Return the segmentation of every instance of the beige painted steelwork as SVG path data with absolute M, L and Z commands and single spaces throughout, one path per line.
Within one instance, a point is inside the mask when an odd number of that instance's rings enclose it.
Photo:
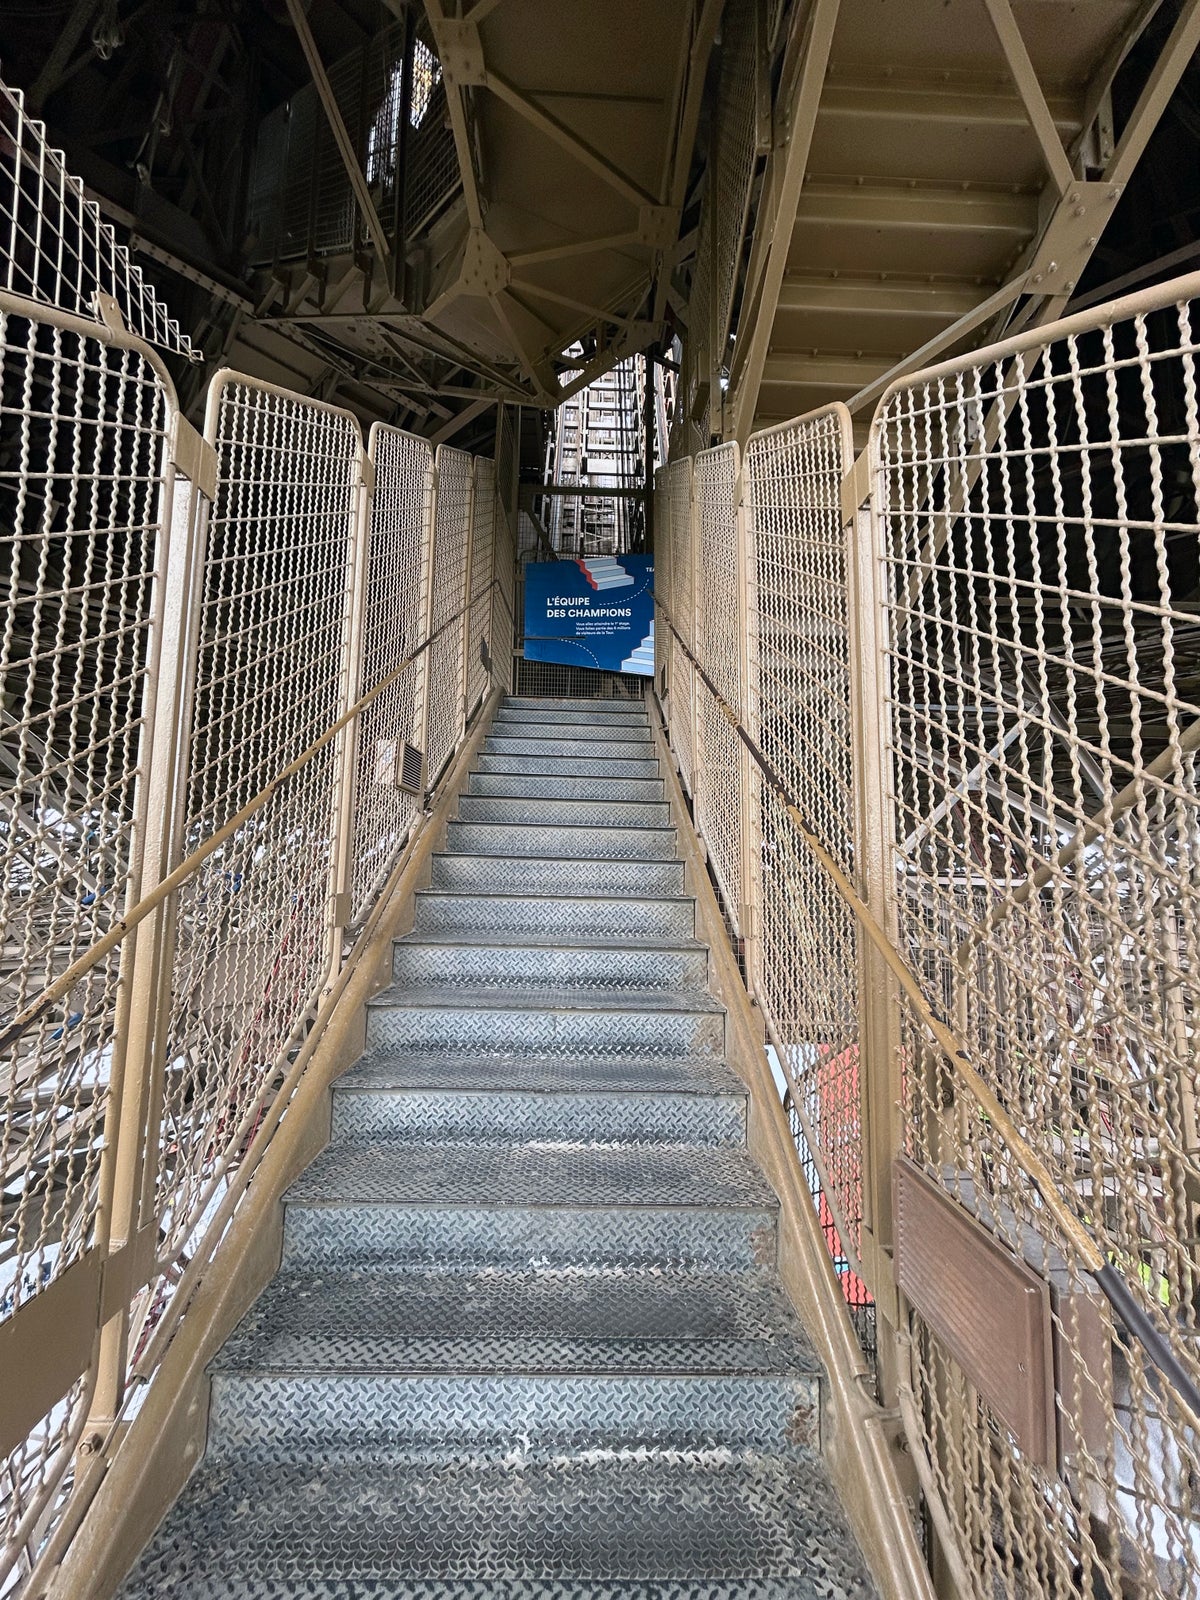
M 440 494 L 424 442 L 375 435 L 369 455 L 352 414 L 237 373 L 219 372 L 210 386 L 206 439 L 180 419 L 168 376 L 149 346 L 118 329 L 110 298 L 96 302 L 112 327 L 0 292 L 5 371 L 18 374 L 23 436 L 7 551 L 11 594 L 3 655 L 5 797 L 0 836 L 7 992 L 0 1155 L 2 1230 L 0 1579 L 29 1565 L 63 1514 L 72 1475 L 91 1484 L 126 1429 L 130 1404 L 164 1359 L 291 1098 L 354 960 L 345 930 L 369 920 L 400 852 L 422 824 L 421 805 L 397 791 L 404 745 L 427 740 L 430 790 L 462 744 L 489 682 L 483 651 L 490 631 L 506 685 L 512 628 L 510 511 L 497 495 L 494 464 L 439 448 Z M 395 602 L 407 582 L 417 593 L 407 612 Z M 57 494 L 66 493 L 65 527 L 54 517 Z M 419 602 L 440 591 L 419 629 Z
M 778 63 L 779 87 L 769 110 L 768 152 L 752 226 L 736 342 L 730 341 L 730 304 L 707 288 L 728 278 L 744 241 L 736 231 L 711 262 L 698 257 L 692 284 L 684 390 L 694 434 L 680 433 L 681 449 L 732 436 L 744 446 L 751 430 L 841 399 L 865 422 L 887 382 L 1010 322 L 1022 297 L 1019 326 L 1060 316 L 1172 91 L 1200 40 L 1200 4 L 1187 0 L 1116 147 L 1106 138 L 1111 80 L 1161 0 L 1094 0 L 1068 9 L 1038 0 L 935 0 L 815 0 L 789 9 L 783 36 L 766 44 Z M 744 162 L 763 134 L 734 84 L 717 99 L 718 150 L 727 127 L 726 169 Z M 724 37 L 756 22 L 728 0 Z M 715 192 L 727 212 L 731 200 L 719 174 Z
M 817 1178 L 829 1244 L 871 1291 L 882 1396 L 900 1412 L 938 1544 L 939 1576 L 959 1594 L 1104 1592 L 1183 1600 L 1200 1580 L 1200 1523 L 1190 1485 L 1200 1386 L 1195 1336 L 1200 1159 L 1194 1105 L 1196 761 L 1200 707 L 1189 580 L 1173 552 L 1195 544 L 1200 428 L 1196 383 L 1198 276 L 1063 321 L 894 383 L 879 402 L 867 457 L 853 460 L 849 413 L 836 405 L 750 439 L 744 467 L 725 445 L 662 472 L 660 698 L 729 926 L 756 906 L 747 969 Z M 754 681 L 737 699 L 712 639 L 706 591 L 681 584 L 680 538 L 692 571 L 717 563 L 744 518 Z M 989 1368 L 986 1287 L 1006 1261 L 1041 1289 L 1046 1338 L 1036 1371 Z M 734 839 L 703 799 L 712 782 L 745 782 L 709 730 L 722 718 L 753 758 L 760 790 L 730 798 L 754 888 L 729 897 Z M 941 1294 L 951 1259 L 896 1231 L 892 1176 L 905 1196 L 924 1185 L 959 1221 L 954 1293 Z M 721 503 L 692 495 L 692 476 L 724 478 Z

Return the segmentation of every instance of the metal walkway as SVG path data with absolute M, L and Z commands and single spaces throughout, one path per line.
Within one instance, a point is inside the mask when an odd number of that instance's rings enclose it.
M 776 1200 L 745 1152 L 746 1092 L 724 1061 L 724 1012 L 706 991 L 708 952 L 699 942 L 646 714 L 636 702 L 513 701 L 501 708 L 416 908 L 414 931 L 394 944 L 394 983 L 372 1003 L 365 1055 L 335 1089 L 332 1142 L 288 1195 L 281 1272 L 224 1349 L 214 1375 L 207 1456 L 122 1593 L 132 1597 L 498 1595 L 868 1596 L 873 1590 L 820 1458 L 821 1374 L 774 1272 Z

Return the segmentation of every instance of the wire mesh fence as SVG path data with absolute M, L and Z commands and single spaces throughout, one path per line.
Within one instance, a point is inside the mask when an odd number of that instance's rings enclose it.
M 741 512 L 720 450 L 658 474 L 661 600 L 675 633 L 658 651 L 659 688 L 673 748 L 730 917 L 728 761 L 709 733 L 706 704 L 736 733 L 762 775 L 759 804 L 739 807 L 752 953 L 746 969 L 788 1088 L 793 1137 L 864 1350 L 879 1339 L 881 1398 L 900 1409 L 938 1546 L 958 1591 L 983 1597 L 1106 1595 L 1189 1600 L 1200 1592 L 1198 1241 L 1200 1170 L 1195 1047 L 1200 650 L 1196 627 L 1200 461 L 1195 278 L 903 380 L 884 396 L 871 430 L 869 472 L 853 472 L 848 416 L 836 406 L 750 438 Z M 749 577 L 739 684 L 726 630 L 739 605 L 730 559 L 743 514 Z M 879 1322 L 879 1289 L 895 1307 Z
M 1200 1379 L 1197 1279 L 1200 1143 L 1197 1139 L 1195 1049 L 1200 668 L 1195 612 L 1200 432 L 1195 373 L 1199 329 L 1192 299 L 1158 294 L 1114 319 L 1085 320 L 901 385 L 882 402 L 872 440 L 880 560 L 884 569 L 898 929 L 931 1001 L 956 1027 L 1012 1120 L 1184 1371 Z M 1171 1597 L 1200 1594 L 1200 1512 L 1195 1465 L 1196 1416 L 1139 1341 L 1113 1319 L 1076 1248 L 1028 1182 L 1005 1136 L 930 1059 L 924 1030 L 903 1022 L 905 1148 L 1003 1247 L 1050 1278 L 1056 1426 L 1046 1450 L 1017 1449 L 1005 1404 L 915 1311 L 912 1374 L 920 1441 L 942 1500 L 959 1512 L 954 1535 L 974 1592 L 1102 1592 Z
M 0 555 L 7 604 L 0 658 L 0 928 L 1 1020 L 8 1024 L 117 924 L 139 892 L 146 811 L 138 780 L 154 709 L 154 662 L 162 641 L 162 605 L 154 580 L 165 554 L 170 488 L 167 447 L 172 397 L 169 384 L 144 351 L 123 346 L 103 332 L 7 296 L 0 303 Z M 118 1102 L 125 953 L 118 947 L 88 970 L 10 1046 L 0 1065 L 0 1327 L 46 1295 L 67 1315 L 80 1284 L 94 1280 L 105 1246 L 112 1172 L 104 1157 Z M 92 1378 L 74 1374 L 67 1393 L 13 1392 L 0 1429 L 0 1551 L 28 1544 L 77 1442 Z M 85 1326 L 75 1341 L 83 1362 L 90 1360 L 95 1329 Z
M 426 725 L 443 768 L 464 736 L 464 712 L 488 687 L 484 654 L 510 660 L 512 559 L 508 517 L 496 520 L 493 463 L 443 451 L 440 540 L 434 538 L 431 450 L 425 442 L 379 427 L 368 455 L 353 415 L 233 373 L 219 373 L 210 389 L 207 440 L 190 443 L 168 380 L 144 344 L 6 295 L 0 298 L 0 498 L 9 601 L 0 660 L 0 822 L 3 1000 L 0 1006 L 0 1327 L 15 1370 L 39 1374 L 0 1401 L 0 1593 L 27 1577 L 64 1511 L 80 1429 L 110 1428 L 152 1376 L 262 1153 L 296 1083 L 291 1070 L 345 959 L 345 930 L 367 920 L 421 813 L 421 782 L 403 784 L 400 753 Z M 130 1301 L 96 1311 L 110 1239 L 132 1264 Z M 34 1355 L 49 1315 L 71 1330 L 49 1363 Z M 183 441 L 187 471 L 171 459 Z

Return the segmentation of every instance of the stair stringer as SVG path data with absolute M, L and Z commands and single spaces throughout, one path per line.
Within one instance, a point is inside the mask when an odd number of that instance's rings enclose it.
M 345 982 L 287 1111 L 165 1355 L 135 1420 L 83 1457 L 77 1511 L 63 1520 L 62 1537 L 44 1554 L 29 1592 L 47 1600 L 110 1600 L 206 1453 L 211 1382 L 208 1366 L 279 1269 L 282 1251 L 284 1194 L 329 1143 L 332 1119 L 332 1087 L 364 1049 L 368 1001 L 391 981 L 394 939 L 412 929 L 416 893 L 430 883 L 432 856 L 444 846 L 447 824 L 503 697 L 497 689 L 484 704 L 469 735 L 439 783 L 433 808 L 392 874 L 358 940 Z
M 710 949 L 709 989 L 726 1008 L 726 1060 L 749 1090 L 748 1149 L 779 1200 L 777 1273 L 824 1368 L 821 1453 L 883 1600 L 937 1600 L 917 1535 L 915 1496 L 898 1418 L 875 1403 L 864 1384 L 873 1377 L 855 1337 L 845 1303 L 800 1164 L 765 1051 L 766 1037 L 762 1016 L 749 997 L 730 946 L 727 927 L 709 876 L 656 698 L 651 692 L 645 699 L 684 871 L 685 892 L 695 897 L 697 937 Z

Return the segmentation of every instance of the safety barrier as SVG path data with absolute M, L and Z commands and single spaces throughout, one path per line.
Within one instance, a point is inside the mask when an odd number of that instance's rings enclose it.
M 203 438 L 180 416 L 167 370 L 138 338 L 26 299 L 0 293 L 3 388 L 0 554 L 9 601 L 0 668 L 0 928 L 5 976 L 0 1051 L 0 1371 L 22 1377 L 0 1385 L 0 1593 L 30 1571 L 62 1513 L 80 1440 L 110 1440 L 154 1374 L 290 1098 L 334 981 L 422 815 L 422 806 L 486 693 L 494 661 L 507 678 L 511 656 L 512 528 L 491 463 L 376 426 L 367 449 L 353 414 L 228 371 L 212 379 Z
M 1200 437 L 1198 276 L 1027 334 L 895 383 L 879 402 L 866 453 L 854 460 L 848 413 L 835 406 L 750 439 L 743 462 L 725 445 L 659 473 L 659 697 L 698 828 L 786 1081 L 794 1123 L 850 1307 L 875 1302 L 881 1399 L 900 1413 L 946 1580 L 964 1596 L 1127 1594 L 1169 1600 L 1200 1594 L 1200 1515 L 1195 1468 L 1200 1417 L 1200 1144 L 1196 1068 L 1200 695 L 1196 626 Z

